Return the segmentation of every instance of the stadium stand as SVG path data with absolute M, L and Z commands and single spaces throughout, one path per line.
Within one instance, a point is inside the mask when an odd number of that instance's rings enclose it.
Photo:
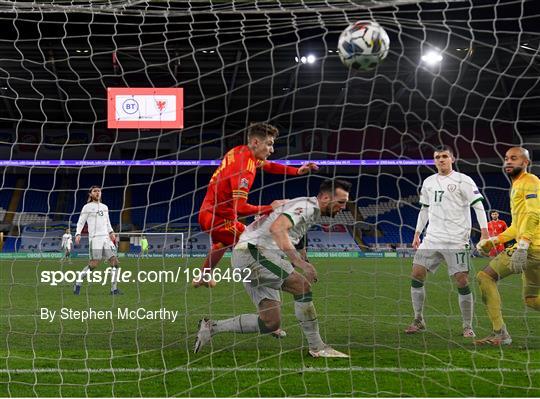
M 51 226 L 57 222 L 63 222 L 73 229 L 78 219 L 80 210 L 86 202 L 88 188 L 94 184 L 104 186 L 103 201 L 109 206 L 111 221 L 116 231 L 150 231 L 158 226 L 166 232 L 179 227 L 185 232 L 186 244 L 185 251 L 193 254 L 206 252 L 209 244 L 208 236 L 198 230 L 197 219 L 198 208 L 204 197 L 209 177 L 208 173 L 192 174 L 118 174 L 100 175 L 86 174 L 76 177 L 29 174 L 23 179 L 24 193 L 19 198 L 11 224 L 15 226 Z M 334 219 L 322 217 L 321 226 L 347 226 L 343 231 L 330 234 L 319 227 L 309 233 L 313 240 L 307 244 L 312 249 L 325 249 L 313 243 L 329 240 L 328 248 L 340 247 L 358 250 L 363 244 L 377 248 L 395 247 L 409 244 L 412 240 L 418 211 L 418 189 L 424 176 L 416 175 L 405 175 L 398 178 L 388 174 L 377 176 L 365 174 L 356 179 L 359 183 L 352 188 L 351 197 L 358 209 L 359 219 L 348 209 Z M 250 203 L 269 203 L 274 199 L 316 195 L 322 176 L 286 177 L 284 185 L 281 177 L 261 173 L 257 178 L 250 196 Z M 500 175 L 472 176 L 486 197 L 486 209 L 498 209 L 503 218 L 507 218 L 509 213 L 507 197 L 500 188 L 501 180 Z M 15 185 L 22 178 L 14 176 L 4 176 L 6 189 L 0 191 L 0 222 L 4 220 L 12 199 Z M 4 251 L 29 248 L 14 237 L 7 237 Z M 163 247 L 163 236 L 149 237 L 150 250 L 160 251 Z M 353 237 L 353 228 L 361 230 L 361 242 L 356 242 Z M 122 211 L 127 204 L 129 209 L 121 219 Z M 53 241 L 44 246 L 53 249 Z M 130 252 L 139 252 L 132 244 Z M 129 183 L 129 193 L 125 187 L 126 179 Z M 166 245 L 167 250 L 174 252 L 173 248 Z

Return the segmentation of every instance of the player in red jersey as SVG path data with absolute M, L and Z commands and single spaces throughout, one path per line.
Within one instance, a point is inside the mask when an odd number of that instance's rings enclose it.
M 491 220 L 488 224 L 489 237 L 496 237 L 500 234 L 507 229 L 507 225 L 504 220 L 499 220 L 499 213 L 496 211 L 492 211 L 490 214 Z M 490 250 L 489 257 L 495 257 L 496 255 L 504 250 L 504 244 L 500 244 Z
M 235 147 L 226 153 L 219 166 L 211 177 L 205 197 L 199 212 L 199 223 L 202 229 L 210 234 L 212 239 L 212 247 L 202 267 L 202 271 L 209 272 L 220 260 L 228 249 L 235 245 L 245 228 L 244 224 L 238 221 L 238 216 L 246 216 L 269 213 L 274 209 L 282 205 L 287 200 L 275 200 L 269 205 L 252 205 L 247 202 L 249 191 L 252 185 L 258 168 L 262 168 L 266 172 L 277 174 L 302 175 L 319 168 L 315 163 L 308 163 L 298 168 L 281 165 L 266 160 L 274 151 L 273 144 L 279 133 L 277 127 L 264 123 L 253 123 L 249 126 L 247 134 L 248 144 Z M 215 281 L 207 278 L 193 280 L 193 287 L 206 286 L 211 288 L 216 285 Z

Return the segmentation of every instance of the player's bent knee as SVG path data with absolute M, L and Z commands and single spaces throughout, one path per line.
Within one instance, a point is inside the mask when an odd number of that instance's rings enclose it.
M 275 315 L 279 316 L 281 307 L 281 302 L 279 301 L 274 300 L 265 298 L 261 300 L 258 306 L 258 308 L 259 312 L 268 315 L 277 314 Z M 267 317 L 271 318 L 271 315 Z
M 426 273 L 427 271 L 425 267 L 420 265 L 414 264 L 412 269 L 411 276 L 412 279 L 422 283 L 425 281 L 426 277 Z
M 540 311 L 540 298 L 537 296 L 529 296 L 524 298 L 524 301 L 527 307 L 531 308 L 535 310 Z
M 265 320 L 261 319 L 261 320 L 264 324 L 264 330 L 261 331 L 266 332 L 268 333 L 273 332 L 279 329 L 280 329 L 280 320 Z
M 312 291 L 312 287 L 308 280 L 304 278 L 303 278 L 301 282 L 301 288 L 299 294 L 304 294 Z
M 260 326 L 260 331 L 265 332 L 263 331 L 271 332 L 276 330 L 280 328 L 281 316 L 280 307 L 281 309 L 281 303 L 278 301 L 263 299 L 259 304 L 259 323 L 263 323 Z
M 478 284 L 482 284 L 483 282 L 487 282 L 494 281 L 494 280 L 489 274 L 484 271 L 479 271 L 476 275 L 476 282 L 477 280 Z
M 286 291 L 294 295 L 299 295 L 304 294 L 311 291 L 311 285 L 307 279 L 302 275 L 296 272 L 293 272 L 286 278 L 282 287 Z
M 464 273 L 458 273 L 454 275 L 456 283 L 459 289 L 467 286 L 468 284 L 468 274 Z

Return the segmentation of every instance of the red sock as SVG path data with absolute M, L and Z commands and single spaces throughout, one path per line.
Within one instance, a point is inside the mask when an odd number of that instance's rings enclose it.
M 228 248 L 221 243 L 213 243 L 212 247 L 210 252 L 206 258 L 201 268 L 204 271 L 210 271 L 217 265 L 224 255 Z

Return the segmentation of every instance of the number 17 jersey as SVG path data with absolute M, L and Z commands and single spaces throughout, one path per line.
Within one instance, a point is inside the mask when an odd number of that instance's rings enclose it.
M 453 171 L 448 175 L 444 176 L 437 173 L 425 179 L 421 188 L 420 201 L 421 205 L 428 207 L 429 218 L 425 238 L 432 242 L 468 244 L 472 227 L 470 207 L 483 199 L 475 182 L 468 175 Z

